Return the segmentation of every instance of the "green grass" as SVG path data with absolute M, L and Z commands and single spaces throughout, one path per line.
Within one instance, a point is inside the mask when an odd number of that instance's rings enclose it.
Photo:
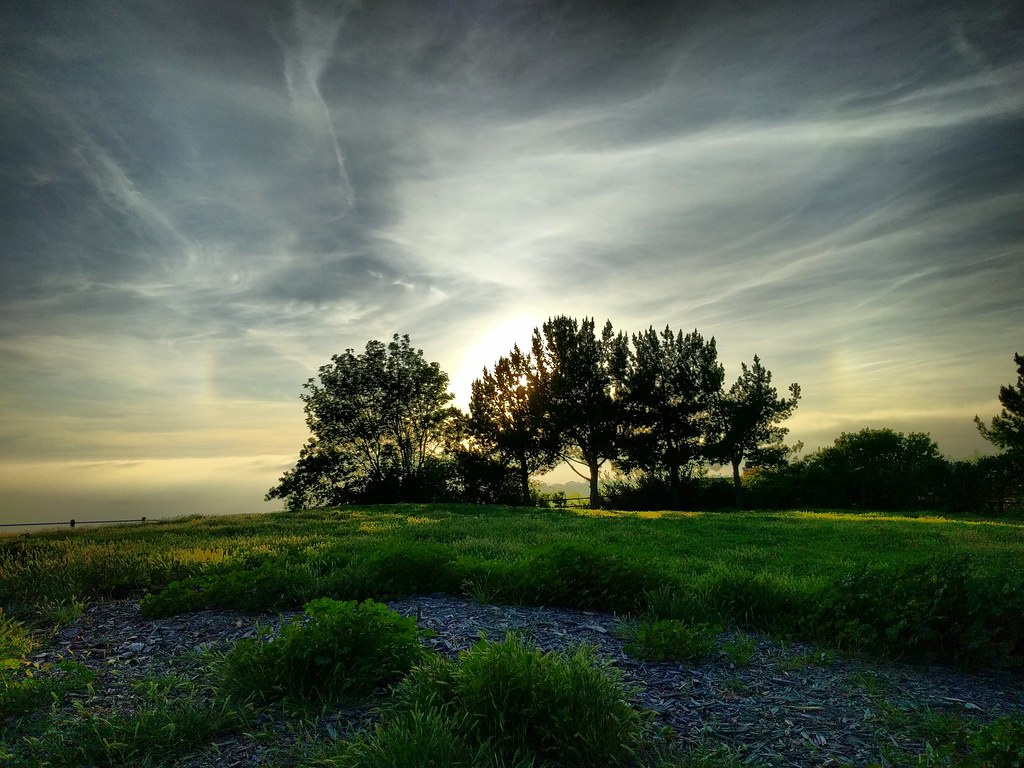
M 619 513 L 445 505 L 400 505 L 229 517 L 192 517 L 137 526 L 35 533 L 0 541 L 0 601 L 14 617 L 38 627 L 75 612 L 84 601 L 148 593 L 142 607 L 150 617 L 219 606 L 257 612 L 296 608 L 319 596 L 344 600 L 379 599 L 434 592 L 462 593 L 490 601 L 654 614 L 657 618 L 768 630 L 881 656 L 946 661 L 977 666 L 1019 662 L 1024 654 L 1024 633 L 1011 617 L 1024 605 L 1020 560 L 1024 554 L 1024 525 L 1006 522 L 819 512 L 727 513 Z M 944 579 L 958 582 L 928 604 L 934 586 Z M 945 626 L 964 625 L 962 634 L 951 636 Z M 931 614 L 941 615 L 942 626 L 928 621 Z
M 517 640 L 482 644 L 458 662 L 420 656 L 413 624 L 366 600 L 436 592 L 457 593 L 488 601 L 615 611 L 632 630 L 632 650 L 645 658 L 699 658 L 716 650 L 708 626 L 759 629 L 824 645 L 794 665 L 826 663 L 835 651 L 978 666 L 1018 666 L 1024 663 L 1024 524 L 838 513 L 619 513 L 445 505 L 401 505 L 230 517 L 192 517 L 133 526 L 39 532 L 0 540 L 0 760 L 11 765 L 163 765 L 172 756 L 209 748 L 218 733 L 242 733 L 281 696 L 298 705 L 297 732 L 311 733 L 334 693 L 360 700 L 388 681 L 399 681 L 378 725 L 354 738 L 282 746 L 271 736 L 283 764 L 397 766 L 441 764 L 470 766 L 584 764 L 595 753 L 602 765 L 637 760 L 644 766 L 736 765 L 739 757 L 716 744 L 655 749 L 656 736 L 638 730 L 644 716 L 629 708 L 613 673 L 590 654 L 544 655 Z M 274 642 L 243 642 L 210 664 L 202 680 L 223 682 L 218 689 L 198 680 L 143 680 L 144 705 L 131 712 L 85 709 L 70 702 L 90 687 L 88 670 L 69 662 L 42 668 L 26 661 L 48 631 L 77 617 L 88 602 L 123 596 L 141 597 L 146 615 L 160 616 L 212 607 L 258 612 L 308 607 L 305 619 L 290 623 Z M 932 712 L 901 711 L 930 750 L 906 764 L 939 765 L 1018 759 L 1022 750 L 1021 721 L 951 723 Z M 719 649 L 738 668 L 750 663 L 757 649 L 753 637 L 736 631 Z M 568 723 L 590 724 L 585 735 L 558 731 Z M 419 659 L 416 673 L 402 676 Z

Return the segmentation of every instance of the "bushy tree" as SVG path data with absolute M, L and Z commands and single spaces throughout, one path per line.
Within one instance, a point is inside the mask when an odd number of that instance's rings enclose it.
M 374 339 L 368 342 L 364 353 L 358 355 L 350 348 L 319 369 L 318 380 L 312 378 L 304 385 L 307 392 L 301 396 L 311 437 L 300 453 L 299 461 L 267 495 L 267 499 L 282 498 L 291 509 L 307 506 L 327 506 L 364 498 L 382 501 L 412 500 L 423 497 L 433 458 L 440 453 L 455 412 L 449 406 L 448 377 L 437 364 L 424 361 L 422 350 L 413 349 L 408 336 L 395 334 L 388 346 Z
M 618 466 L 627 472 L 639 469 L 648 474 L 667 478 L 671 507 L 679 509 L 682 499 L 682 478 L 693 464 L 705 456 L 713 409 L 724 382 L 724 367 L 719 363 L 714 337 L 706 341 L 696 330 L 685 335 L 666 327 L 660 334 L 651 327 L 642 333 L 632 336 L 632 346 L 624 370 L 619 373 L 621 384 L 618 394 L 624 425 Z
M 755 355 L 751 367 L 741 362 L 741 374 L 728 392 L 718 399 L 713 416 L 716 439 L 710 452 L 723 462 L 731 465 L 737 505 L 742 507 L 742 489 L 740 466 L 745 459 L 752 464 L 764 466 L 784 462 L 788 450 L 782 442 L 789 429 L 781 426 L 781 422 L 790 417 L 797 406 L 802 392 L 796 382 L 789 385 L 790 398 L 780 398 L 776 387 L 772 385 L 772 373 L 761 364 L 759 357 Z
M 807 457 L 804 480 L 819 506 L 845 506 L 867 509 L 897 510 L 934 508 L 939 504 L 938 497 L 943 490 L 949 468 L 937 445 L 928 434 L 912 432 L 906 435 L 887 428 L 878 429 L 866 428 L 854 433 L 844 433 L 834 440 L 834 444 Z
M 598 478 L 601 466 L 619 456 L 618 441 L 621 423 L 621 411 L 616 397 L 617 371 L 624 370 L 629 343 L 624 334 L 615 334 L 609 320 L 599 337 L 596 333 L 594 319 L 586 318 L 581 322 L 567 316 L 558 316 L 550 319 L 533 332 L 532 355 L 536 365 L 537 382 L 544 399 L 544 430 L 558 448 L 559 455 L 589 484 L 591 507 L 600 506 Z
M 492 372 L 485 367 L 482 377 L 472 383 L 468 428 L 477 445 L 488 453 L 497 454 L 503 463 L 514 467 L 519 484 L 521 501 L 525 504 L 530 502 L 531 494 L 529 483 L 532 473 L 551 468 L 558 460 L 558 441 L 554 439 L 550 431 L 544 429 L 545 393 L 536 368 L 529 354 L 523 354 L 517 344 L 508 356 L 499 358 Z

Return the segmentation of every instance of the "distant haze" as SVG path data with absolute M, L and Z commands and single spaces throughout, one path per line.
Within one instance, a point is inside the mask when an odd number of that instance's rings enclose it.
M 451 376 L 457 404 L 465 406 L 472 378 L 551 315 L 593 316 L 630 332 L 667 325 L 716 337 L 729 382 L 758 353 L 781 388 L 797 380 L 805 395 L 789 427 L 810 450 L 867 425 L 930 433 L 949 457 L 989 450 L 971 421 L 998 412 L 997 389 L 1014 377 L 1013 352 L 1024 352 L 1024 35 L 1014 3 L 771 2 L 585 3 L 559 2 L 361 2 L 24 0 L 6 4 L 0 34 L 0 521 L 254 511 L 305 440 L 300 387 L 331 355 L 404 332 Z

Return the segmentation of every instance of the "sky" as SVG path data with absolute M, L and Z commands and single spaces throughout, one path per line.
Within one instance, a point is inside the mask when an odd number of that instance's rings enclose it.
M 728 381 L 757 353 L 782 389 L 795 380 L 804 392 L 789 435 L 811 450 L 866 426 L 928 432 L 950 458 L 990 452 L 971 419 L 998 413 L 997 390 L 1014 379 L 1013 352 L 1024 352 L 1024 27 L 1019 4 L 999 0 L 933 1 L 603 3 L 531 0 L 321 2 L 188 0 L 28 0 L 5 4 L 0 40 L 0 523 L 265 511 L 264 493 L 293 462 L 307 435 L 300 398 L 303 383 L 335 354 L 404 332 L 449 374 L 456 404 L 466 406 L 471 380 L 551 315 L 592 316 L 627 331 L 670 327 L 715 337 Z

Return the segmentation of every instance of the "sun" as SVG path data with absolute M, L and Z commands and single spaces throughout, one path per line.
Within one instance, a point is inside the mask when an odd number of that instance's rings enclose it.
M 500 320 L 496 323 L 484 326 L 467 347 L 456 370 L 451 377 L 450 388 L 455 397 L 456 404 L 467 405 L 469 400 L 472 382 L 480 377 L 485 366 L 491 370 L 500 357 L 507 356 L 517 343 L 524 353 L 529 351 L 533 329 L 540 326 L 544 320 L 525 314 L 518 314 Z

